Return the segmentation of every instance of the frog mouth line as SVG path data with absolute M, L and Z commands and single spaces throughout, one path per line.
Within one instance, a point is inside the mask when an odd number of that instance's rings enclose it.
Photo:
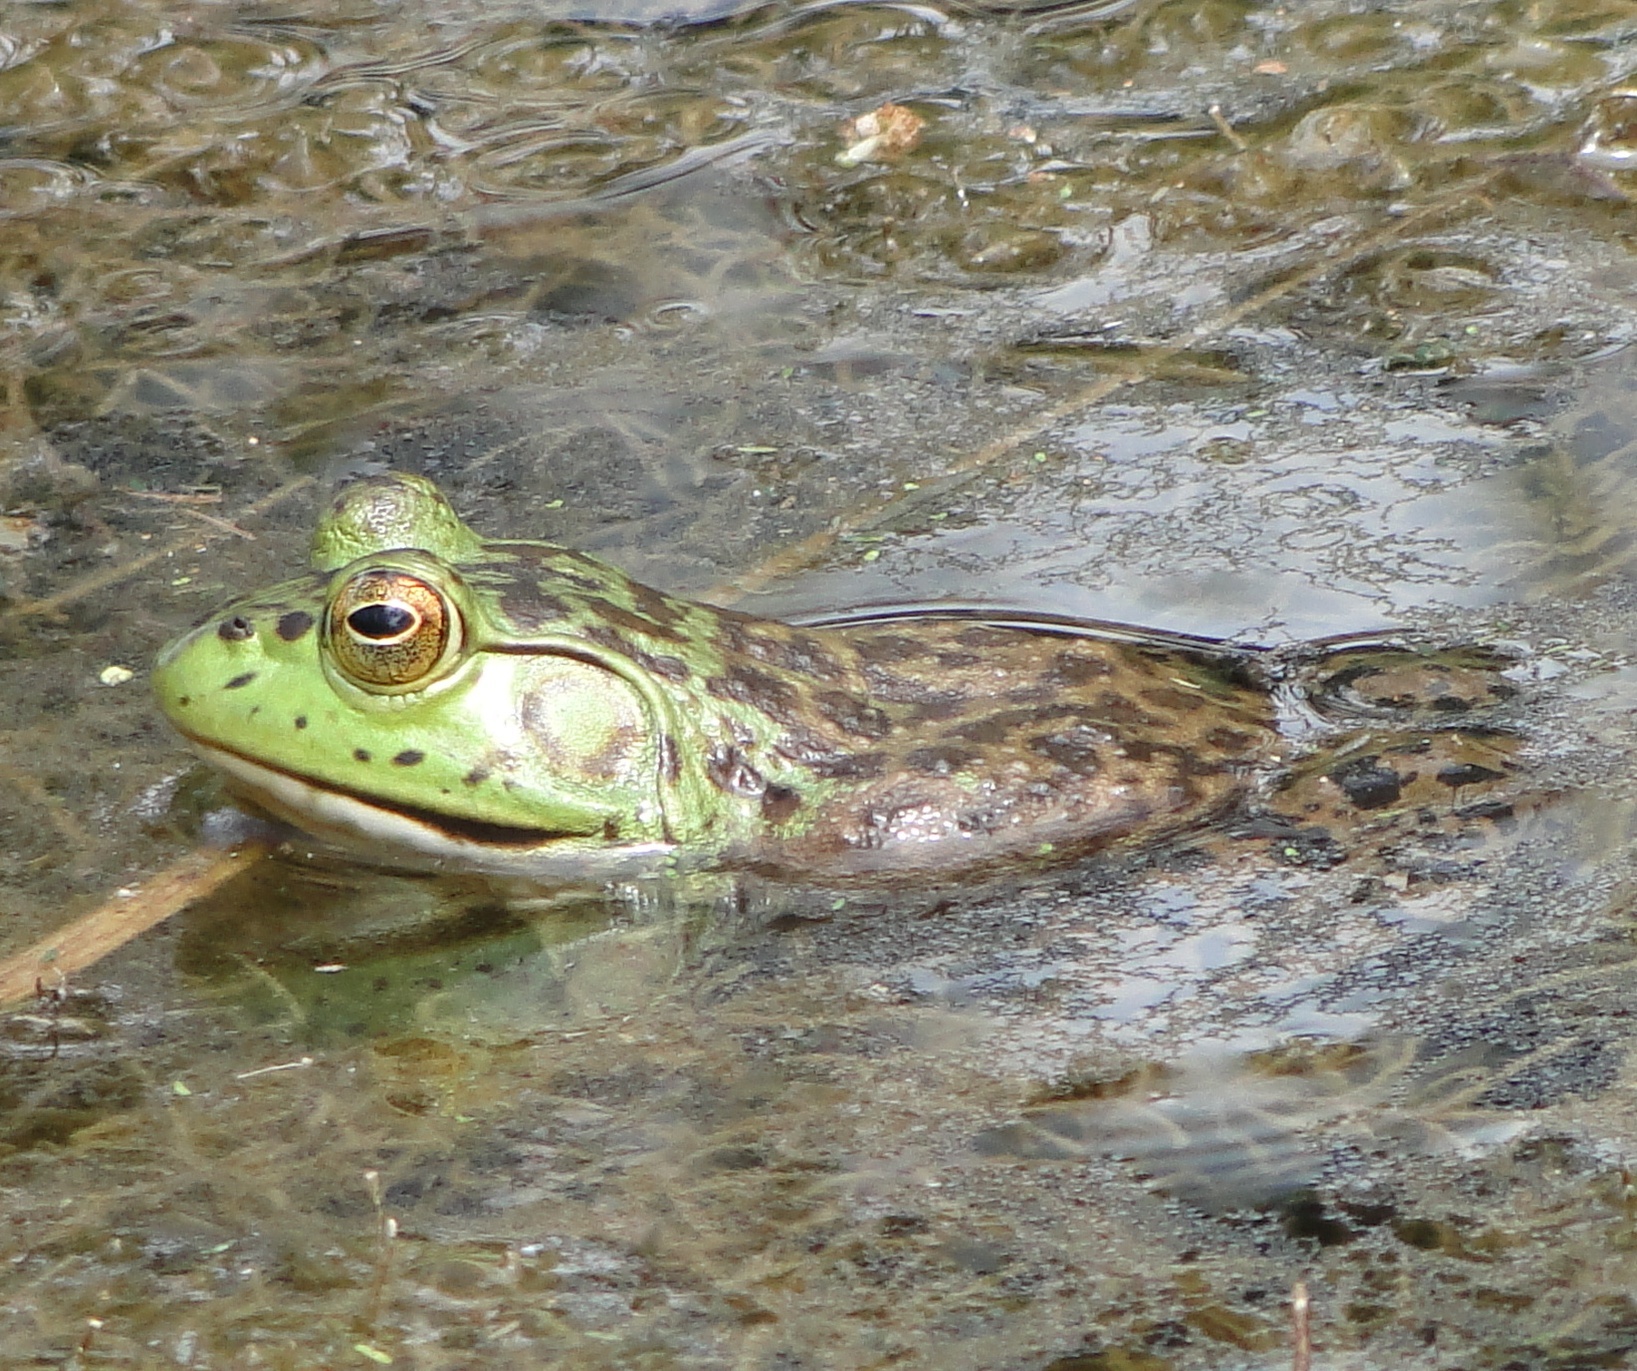
M 417 826 L 453 843 L 506 848 L 534 848 L 557 842 L 594 836 L 579 832 L 528 827 L 459 818 L 430 809 L 390 801 L 260 761 L 178 730 L 194 749 L 229 775 L 274 798 L 276 810 L 292 814 L 291 822 L 301 828 L 300 816 L 310 815 L 319 820 L 342 820 L 347 828 L 379 838 L 388 836 L 354 816 L 322 814 L 319 804 L 298 805 L 291 798 L 299 790 L 330 803 L 331 807 L 357 807 L 377 816 Z

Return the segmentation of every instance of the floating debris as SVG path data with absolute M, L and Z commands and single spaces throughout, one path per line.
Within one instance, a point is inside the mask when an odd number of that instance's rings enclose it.
M 849 145 L 835 159 L 840 166 L 851 168 L 865 162 L 892 160 L 913 149 L 919 142 L 926 121 L 907 107 L 888 102 L 870 112 L 844 123 L 840 132 Z

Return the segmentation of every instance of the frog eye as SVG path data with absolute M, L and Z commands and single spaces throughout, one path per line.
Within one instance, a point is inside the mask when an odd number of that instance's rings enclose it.
M 346 582 L 334 596 L 329 607 L 327 640 L 331 656 L 342 672 L 364 687 L 410 687 L 424 680 L 443 659 L 459 624 L 447 598 L 430 582 L 405 571 L 381 567 L 361 573 Z

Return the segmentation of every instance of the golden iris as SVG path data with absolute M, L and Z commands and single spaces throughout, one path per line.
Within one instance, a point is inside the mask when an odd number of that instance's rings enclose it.
M 365 687 L 406 687 L 422 681 L 442 662 L 456 626 L 453 609 L 440 591 L 424 579 L 402 570 L 381 568 L 364 571 L 347 582 L 334 596 L 329 607 L 327 635 L 331 655 L 342 672 Z

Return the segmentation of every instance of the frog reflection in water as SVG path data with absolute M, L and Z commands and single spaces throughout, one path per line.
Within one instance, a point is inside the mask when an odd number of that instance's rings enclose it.
M 1403 785 L 1426 773 L 1452 789 L 1505 771 L 1504 748 L 1444 729 L 1353 741 L 1322 764 L 1292 767 L 1270 688 L 1254 676 L 1250 657 L 1199 644 L 932 615 L 799 628 L 660 594 L 595 558 L 545 542 L 487 540 L 464 524 L 431 482 L 392 474 L 343 489 L 314 534 L 313 573 L 242 600 L 163 650 L 153 678 L 161 706 L 178 729 L 247 799 L 312 834 L 375 863 L 541 878 L 613 874 L 673 863 L 748 868 L 819 881 L 944 877 L 1058 860 L 1193 829 L 1238 808 L 1276 842 L 1327 831 L 1332 809 L 1412 803 Z M 1448 708 L 1450 684 L 1435 672 L 1434 708 Z M 1505 694 L 1505 682 L 1492 672 L 1476 693 Z

